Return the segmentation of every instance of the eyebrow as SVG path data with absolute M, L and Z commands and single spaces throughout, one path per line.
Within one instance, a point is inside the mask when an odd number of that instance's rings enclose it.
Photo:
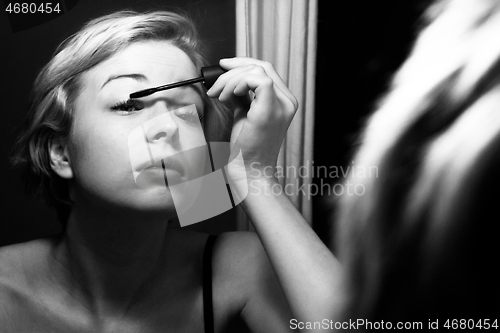
M 142 74 L 132 73 L 130 74 L 123 74 L 110 76 L 104 83 L 101 87 L 100 89 L 101 89 L 107 84 L 111 81 L 118 79 L 125 78 L 129 78 L 133 79 L 137 81 L 143 82 L 148 81 L 147 77 L 144 75 Z

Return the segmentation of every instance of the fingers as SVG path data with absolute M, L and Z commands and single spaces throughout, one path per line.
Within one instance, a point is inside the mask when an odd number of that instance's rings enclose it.
M 268 76 L 273 80 L 277 87 L 279 89 L 289 98 L 295 100 L 295 98 L 287 86 L 277 72 L 272 64 L 266 61 L 259 60 L 251 58 L 239 57 L 234 58 L 221 59 L 220 64 L 223 68 L 227 69 L 231 69 L 236 67 L 256 65 L 263 69 Z
M 226 93 L 233 92 L 237 95 L 245 94 L 244 89 L 238 89 L 235 93 L 234 88 L 237 86 L 236 81 L 232 81 L 232 85 L 226 90 L 224 88 L 232 78 L 238 77 L 242 81 L 245 75 L 268 76 L 273 82 L 273 86 L 278 96 L 290 103 L 292 108 L 296 110 L 298 106 L 298 103 L 292 92 L 291 92 L 278 74 L 271 63 L 251 58 L 237 57 L 238 58 L 222 59 L 220 62 L 221 67 L 229 71 L 222 75 L 221 75 L 214 85 L 209 91 L 209 96 L 215 97 L 221 92 L 225 90 L 221 100 L 226 99 L 227 97 Z M 256 87 L 247 86 L 249 89 L 255 92 Z M 242 84 L 238 87 L 242 88 Z M 232 92 L 230 88 L 230 87 L 233 88 Z M 255 77 L 253 81 L 255 82 Z
M 240 70 L 224 77 L 221 77 L 220 88 L 219 100 L 223 102 L 227 101 L 231 98 L 233 94 L 237 96 L 242 96 L 249 91 L 256 91 L 261 84 L 266 87 L 273 83 L 272 79 L 267 76 L 262 68 L 257 66 L 246 66 Z M 217 85 L 214 90 L 217 90 Z
M 228 71 L 221 75 L 207 92 L 208 96 L 216 98 L 234 110 L 234 120 L 231 138 L 232 148 L 237 147 L 236 151 L 241 150 L 248 159 L 248 163 L 255 161 L 267 166 L 273 166 L 276 162 L 276 158 L 287 130 L 297 109 L 297 101 L 291 92 L 270 63 L 248 58 L 234 58 L 221 60 L 219 65 Z
M 244 65 L 246 66 L 236 67 L 225 73 L 220 76 L 207 93 L 210 97 L 218 96 L 221 101 L 227 100 L 227 95 L 233 92 L 234 88 L 239 84 L 237 83 L 246 77 L 244 76 L 251 75 L 265 75 L 265 72 L 263 68 L 255 65 Z

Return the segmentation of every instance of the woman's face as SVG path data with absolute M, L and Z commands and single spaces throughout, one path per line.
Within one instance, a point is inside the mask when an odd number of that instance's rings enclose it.
M 129 101 L 129 96 L 132 92 L 200 76 L 198 71 L 188 56 L 182 51 L 168 42 L 157 41 L 135 42 L 122 51 L 88 71 L 81 78 L 81 90 L 74 104 L 73 122 L 67 149 L 73 176 L 70 192 L 74 203 L 87 203 L 93 206 L 128 208 L 143 211 L 157 211 L 173 216 L 175 212 L 171 195 L 164 178 L 174 181 L 188 177 L 200 163 L 195 157 L 187 157 L 178 153 L 205 144 L 198 117 L 203 115 L 203 91 L 199 84 L 186 86 L 159 92 L 140 99 Z M 174 161 L 162 169 L 161 160 L 171 162 L 168 158 Z

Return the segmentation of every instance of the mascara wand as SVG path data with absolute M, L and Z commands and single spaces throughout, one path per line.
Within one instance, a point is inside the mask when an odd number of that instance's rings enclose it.
M 139 91 L 130 94 L 130 99 L 135 99 L 147 96 L 160 91 L 171 89 L 178 87 L 192 84 L 200 82 L 203 82 L 207 90 L 213 85 L 220 75 L 226 72 L 223 68 L 218 65 L 212 65 L 212 66 L 201 67 L 201 76 L 197 78 L 190 79 L 174 83 L 160 86 Z

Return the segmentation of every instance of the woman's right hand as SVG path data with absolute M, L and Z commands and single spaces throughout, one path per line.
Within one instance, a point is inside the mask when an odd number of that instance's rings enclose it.
M 277 158 L 279 151 L 287 130 L 298 106 L 296 99 L 270 63 L 250 58 L 233 58 L 231 59 L 221 59 L 220 64 L 227 72 L 222 74 L 207 93 L 211 97 L 215 97 L 234 110 L 234 123 L 231 138 L 231 159 L 236 158 L 241 151 L 241 158 L 237 159 L 240 163 L 230 163 L 228 170 L 229 176 L 237 183 L 245 178 L 249 181 L 265 178 L 272 178 L 275 173 Z M 253 95 L 253 100 L 248 98 L 249 94 Z

